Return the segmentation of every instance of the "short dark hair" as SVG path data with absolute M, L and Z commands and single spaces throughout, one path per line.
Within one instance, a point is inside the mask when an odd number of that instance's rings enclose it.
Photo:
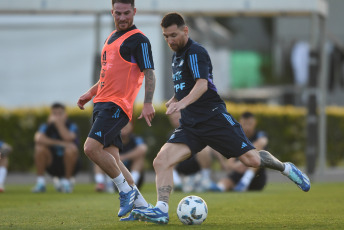
M 51 109 L 61 108 L 61 109 L 65 110 L 65 105 L 61 104 L 63 103 L 56 102 L 52 104 Z
M 182 15 L 178 13 L 172 12 L 174 13 L 169 13 L 164 16 L 161 22 L 161 27 L 166 28 L 173 25 L 177 25 L 177 27 L 186 26 L 185 21 Z
M 255 117 L 253 113 L 247 111 L 241 114 L 241 118 L 245 119 L 254 118 Z
M 133 7 L 135 7 L 135 0 L 112 0 L 112 6 L 116 3 L 132 4 L 130 5 Z

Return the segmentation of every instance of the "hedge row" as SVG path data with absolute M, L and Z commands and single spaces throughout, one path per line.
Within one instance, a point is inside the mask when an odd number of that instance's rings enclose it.
M 290 106 L 276 106 L 236 104 L 228 103 L 227 106 L 229 112 L 237 119 L 243 111 L 250 111 L 256 114 L 258 122 L 258 129 L 265 130 L 269 137 L 269 145 L 268 150 L 282 161 L 291 161 L 299 165 L 303 165 L 305 161 L 306 127 L 306 110 L 303 108 L 297 108 Z M 17 171 L 34 171 L 33 154 L 34 145 L 33 138 L 34 134 L 41 123 L 46 122 L 49 112 L 49 108 L 45 108 L 5 110 L 0 108 L 0 138 L 13 146 L 13 152 L 10 156 L 10 170 Z M 153 121 L 152 127 L 148 127 L 144 120 L 136 120 L 142 108 L 138 105 L 134 112 L 135 129 L 135 133 L 144 137 L 149 147 L 146 164 L 146 167 L 151 169 L 153 160 L 160 148 L 166 141 L 173 130 L 166 116 L 164 106 L 156 106 L 156 115 Z M 336 166 L 344 157 L 344 108 L 334 107 L 329 107 L 327 110 L 327 160 L 329 165 Z M 83 162 L 83 170 L 87 170 L 91 166 L 90 162 L 83 153 L 82 144 L 85 140 L 91 126 L 92 108 L 81 111 L 77 108 L 68 108 L 69 118 L 79 125 L 81 140 L 80 151 Z

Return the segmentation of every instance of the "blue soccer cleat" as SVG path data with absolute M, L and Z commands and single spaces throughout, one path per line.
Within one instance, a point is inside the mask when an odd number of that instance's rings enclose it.
M 133 189 L 127 193 L 121 192 L 119 193 L 120 197 L 119 196 L 120 202 L 120 209 L 118 213 L 118 217 L 121 217 L 125 215 L 133 209 L 134 203 L 134 202 L 137 198 L 138 193 L 136 189 Z
M 65 193 L 72 193 L 73 191 L 73 185 L 70 180 L 64 179 L 62 179 L 61 182 L 60 188 L 60 192 Z
M 39 183 L 38 182 L 32 190 L 33 193 L 42 193 L 46 192 L 46 188 L 45 184 Z
M 233 189 L 233 191 L 238 192 L 243 192 L 247 191 L 248 187 L 249 186 L 244 183 L 240 181 L 239 182 Z
M 140 219 L 136 218 L 135 219 L 133 212 L 132 212 L 126 217 L 124 217 L 119 220 L 122 221 L 135 221 Z M 149 208 L 153 208 L 153 205 L 149 204 L 148 207 L 135 207 L 135 209 L 138 209 L 143 210 Z
M 167 224 L 169 221 L 169 217 L 168 213 L 163 212 L 157 207 L 152 207 L 154 208 L 149 208 L 141 210 L 142 209 L 134 209 L 132 212 L 134 217 L 142 221 L 153 222 L 151 223 L 162 224 Z
M 298 169 L 295 165 L 289 162 L 285 162 L 286 168 L 288 164 L 291 167 L 288 175 L 285 175 L 291 180 L 301 189 L 306 192 L 310 190 L 311 184 L 310 186 L 310 181 L 306 174 L 305 174 Z
M 220 188 L 216 183 L 212 182 L 209 188 L 209 191 L 216 192 L 223 192 Z

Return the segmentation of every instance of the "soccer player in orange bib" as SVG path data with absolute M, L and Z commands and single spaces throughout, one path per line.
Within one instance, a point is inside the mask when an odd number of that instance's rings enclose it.
M 120 135 L 121 129 L 132 119 L 133 107 L 134 101 L 145 77 L 145 92 L 144 105 L 139 119 L 144 118 L 149 126 L 151 126 L 151 122 L 154 117 L 155 111 L 152 102 L 155 86 L 155 81 L 154 66 L 149 39 L 134 25 L 134 17 L 136 13 L 135 0 L 112 0 L 112 8 L 111 12 L 113 16 L 116 28 L 109 36 L 106 40 L 102 50 L 101 63 L 101 69 L 99 81 L 80 97 L 77 103 L 80 109 L 84 109 L 84 105 L 94 97 L 93 125 L 87 138 L 84 145 L 84 153 L 107 174 L 113 181 L 119 190 L 120 200 L 120 209 L 117 216 L 122 217 L 132 210 L 133 206 L 136 208 L 147 208 L 149 205 L 139 191 L 133 181 L 131 174 L 120 160 L 118 151 L 122 149 L 122 141 Z M 121 221 L 132 220 L 132 216 L 121 218 Z

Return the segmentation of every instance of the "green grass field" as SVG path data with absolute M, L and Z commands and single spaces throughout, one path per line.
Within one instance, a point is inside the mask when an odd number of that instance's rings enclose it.
M 168 225 L 158 225 L 142 222 L 119 222 L 117 215 L 119 204 L 118 195 L 94 193 L 93 185 L 85 184 L 77 184 L 73 194 L 62 194 L 55 192 L 52 186 L 48 187 L 48 191 L 44 194 L 30 194 L 30 186 L 24 185 L 7 185 L 5 193 L 0 194 L 0 229 L 122 229 L 186 229 L 312 229 L 344 229 L 344 183 L 323 183 L 313 184 L 311 190 L 306 194 L 291 183 L 273 183 L 267 185 L 266 189 L 262 192 L 234 193 L 192 193 L 204 198 L 207 203 L 209 211 L 208 217 L 202 225 L 196 226 L 186 226 L 179 222 L 175 211 L 178 203 L 183 197 L 190 194 L 176 192 L 172 194 L 170 204 L 170 221 Z M 143 194 L 149 202 L 155 204 L 156 196 L 154 184 L 146 184 L 142 189 Z

